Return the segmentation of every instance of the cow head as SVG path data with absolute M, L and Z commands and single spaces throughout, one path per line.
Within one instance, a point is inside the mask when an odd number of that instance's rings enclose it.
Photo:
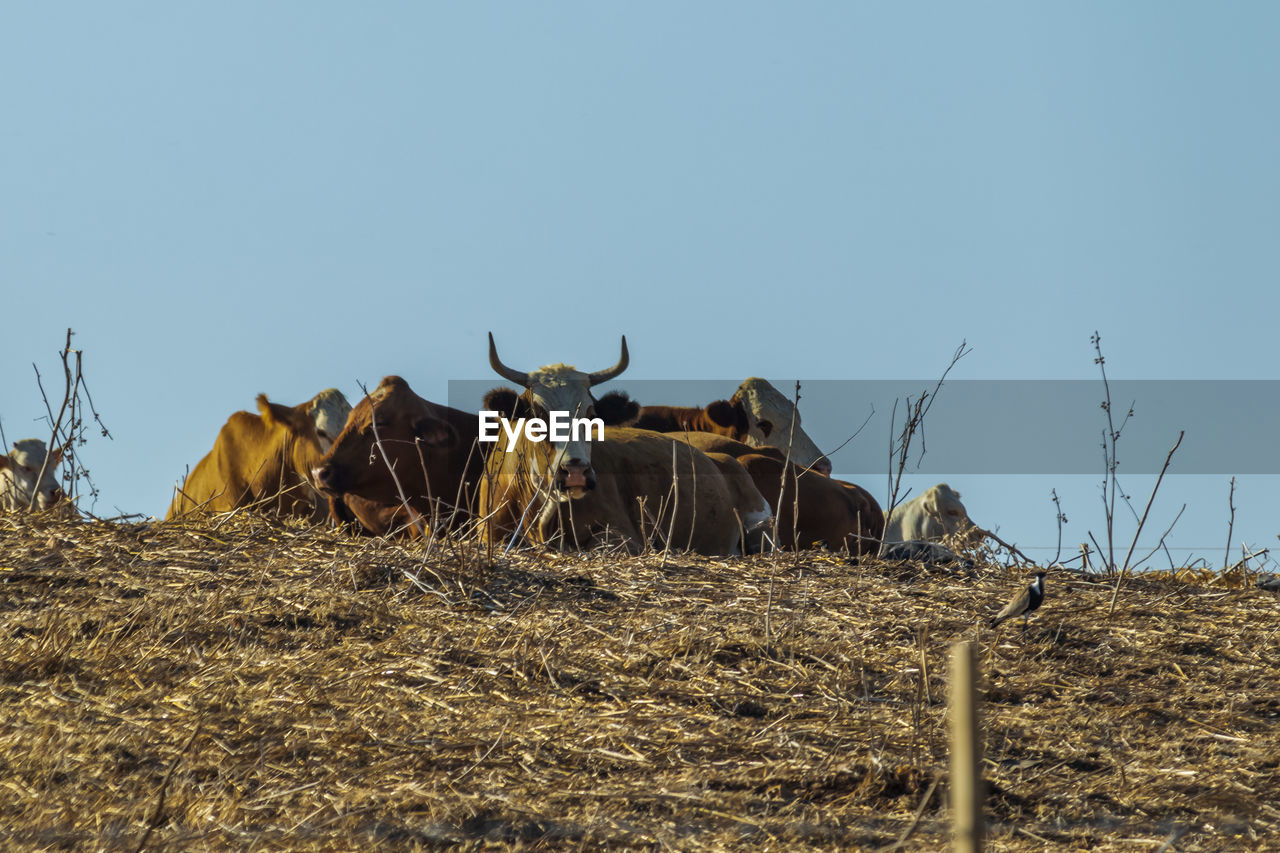
M 0 509 L 6 510 L 25 511 L 31 507 L 33 495 L 36 509 L 43 510 L 52 506 L 62 498 L 63 494 L 54 477 L 54 471 L 62 459 L 62 452 L 59 448 L 51 454 L 47 453 L 45 443 L 38 438 L 18 440 L 7 455 L 0 456 Z
M 489 334 L 490 364 L 498 374 L 525 389 L 518 397 L 505 389 L 497 389 L 486 396 L 486 408 L 514 418 L 548 418 L 550 412 L 566 412 L 570 418 L 599 417 L 590 388 L 622 374 L 630 360 L 624 335 L 622 339 L 620 359 L 614 366 L 602 371 L 585 373 L 565 364 L 548 365 L 532 372 L 522 372 L 506 366 L 498 356 L 493 336 Z M 554 442 L 549 439 L 537 444 L 545 450 L 528 454 L 531 478 L 538 483 L 550 483 L 552 497 L 562 501 L 582 496 L 595 486 L 596 476 L 591 464 L 590 442 L 581 435 L 575 441 L 572 434 L 567 442 Z M 618 398 L 611 398 L 609 408 L 619 405 Z
M 322 453 L 327 452 L 343 429 L 352 408 L 343 394 L 335 388 L 328 388 L 316 395 L 307 405 L 307 411 L 313 420 Z
M 271 402 L 265 394 L 259 394 L 256 399 L 258 410 L 263 422 L 269 429 L 282 431 L 286 436 L 284 453 L 289 467 L 309 485 L 309 471 L 324 451 L 315 416 L 312 412 L 311 403 L 306 403 L 293 407 Z
M 715 400 L 704 408 L 705 415 L 710 422 L 720 428 L 719 433 L 730 437 L 737 441 L 746 442 L 751 433 L 752 420 L 741 400 Z
M 377 502 L 398 503 L 400 499 L 388 470 L 395 471 L 399 477 L 426 480 L 421 474 L 422 462 L 418 452 L 420 448 L 449 448 L 458 443 L 458 434 L 451 424 L 436 416 L 428 402 L 414 393 L 406 381 L 398 376 L 386 376 L 376 388 L 352 408 L 343 428 L 327 452 L 312 470 L 312 479 L 318 489 L 330 495 L 353 493 Z
M 594 400 L 594 408 L 596 416 L 602 419 L 606 426 L 631 426 L 639 417 L 641 408 L 640 404 L 630 398 L 626 392 L 612 391 Z
M 940 524 L 945 529 L 945 535 L 951 535 L 961 532 L 974 525 L 960 499 L 960 494 L 943 482 L 929 488 L 921 497 L 921 504 L 926 514 Z
M 763 378 L 750 377 L 741 384 L 730 402 L 741 405 L 746 414 L 749 424 L 745 442 L 754 446 L 770 446 L 790 455 L 791 462 L 829 477 L 832 469 L 831 463 L 801 427 L 801 419 L 794 403 Z

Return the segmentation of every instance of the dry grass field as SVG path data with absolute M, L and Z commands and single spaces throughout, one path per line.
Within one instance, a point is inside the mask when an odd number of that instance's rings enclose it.
M 751 850 L 893 849 L 936 850 L 947 847 L 946 661 L 956 639 L 978 642 L 984 671 L 988 835 L 991 850 L 1280 850 L 1280 595 L 1143 577 L 1125 584 L 1109 617 L 1112 586 L 1065 572 L 1048 576 L 1048 600 L 1024 630 L 1020 619 L 992 632 L 985 622 L 1024 581 L 1022 573 L 995 565 L 962 574 L 910 565 L 853 564 L 826 552 L 718 561 L 686 556 L 499 554 L 491 560 L 468 543 L 395 544 L 244 517 L 132 525 L 8 517 L 0 526 L 0 850 L 408 850 L 437 848 Z

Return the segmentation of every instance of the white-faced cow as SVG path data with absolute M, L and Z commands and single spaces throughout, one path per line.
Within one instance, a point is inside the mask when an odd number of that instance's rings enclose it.
M 831 463 L 802 428 L 800 415 L 791 401 L 764 379 L 752 376 L 741 384 L 731 399 L 715 401 L 703 407 L 643 406 L 634 427 L 662 432 L 705 432 L 720 435 L 756 447 L 774 447 L 797 465 L 828 477 L 832 469 Z
M 223 425 L 211 451 L 196 464 L 175 496 L 166 517 L 171 519 L 197 510 L 224 512 L 251 506 L 283 516 L 303 517 L 320 523 L 329 517 L 328 501 L 312 487 L 308 474 L 334 439 L 352 408 L 337 389 L 326 389 L 309 401 L 292 407 L 270 402 L 264 394 L 257 397 L 258 413 L 236 412 Z
M 8 454 L 0 456 L 0 512 L 24 512 L 30 509 L 45 510 L 57 503 L 63 496 L 54 475 L 55 470 L 63 457 L 60 448 L 49 454 L 43 441 L 36 438 L 17 440 Z
M 491 452 L 481 486 L 482 533 L 490 543 L 520 530 L 536 543 L 567 548 L 585 548 L 618 536 L 634 554 L 655 543 L 711 554 L 741 553 L 744 533 L 768 516 L 762 497 L 741 476 L 727 481 L 717 462 L 700 451 L 648 431 L 621 427 L 606 427 L 602 436 L 584 431 L 541 439 L 521 429 L 509 447 L 504 437 Z M 499 388 L 486 395 L 485 407 L 504 416 L 504 432 L 522 418 L 549 421 L 556 412 L 571 418 L 590 419 L 598 414 L 589 389 L 620 374 L 630 361 L 624 336 L 619 361 L 613 367 L 590 374 L 560 363 L 524 373 L 502 364 L 490 334 L 490 363 L 498 374 L 524 388 L 522 393 Z
M 899 542 L 920 541 L 937 541 L 948 535 L 959 533 L 974 525 L 960 499 L 960 495 L 944 482 L 931 487 L 921 495 L 898 506 L 892 510 L 886 524 L 884 538 L 886 545 Z

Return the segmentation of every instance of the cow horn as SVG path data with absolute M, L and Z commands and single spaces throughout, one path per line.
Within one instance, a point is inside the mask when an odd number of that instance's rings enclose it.
M 624 371 L 629 363 L 629 355 L 626 342 L 625 335 L 623 335 L 621 341 L 621 354 L 620 359 L 616 365 L 606 370 L 592 373 L 589 376 L 589 385 L 594 386 L 604 382 L 615 377 Z
M 492 332 L 489 332 L 489 358 L 492 368 L 502 377 L 523 387 L 528 387 L 529 379 L 527 373 L 519 372 L 504 365 L 498 356 Z

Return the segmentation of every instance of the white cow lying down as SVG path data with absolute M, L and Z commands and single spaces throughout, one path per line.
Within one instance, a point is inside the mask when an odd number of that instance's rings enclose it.
M 931 487 L 921 495 L 894 508 L 886 523 L 883 539 L 885 544 L 913 541 L 938 541 L 947 535 L 959 532 L 974 525 L 960 499 L 960 495 L 944 482 Z
M 8 454 L 0 456 L 0 511 L 27 511 L 31 506 L 32 494 L 36 495 L 35 509 L 45 510 L 61 499 L 62 493 L 53 474 L 62 457 L 61 449 L 51 454 L 37 490 L 36 482 L 47 454 L 45 443 L 39 439 L 31 438 L 16 441 Z

